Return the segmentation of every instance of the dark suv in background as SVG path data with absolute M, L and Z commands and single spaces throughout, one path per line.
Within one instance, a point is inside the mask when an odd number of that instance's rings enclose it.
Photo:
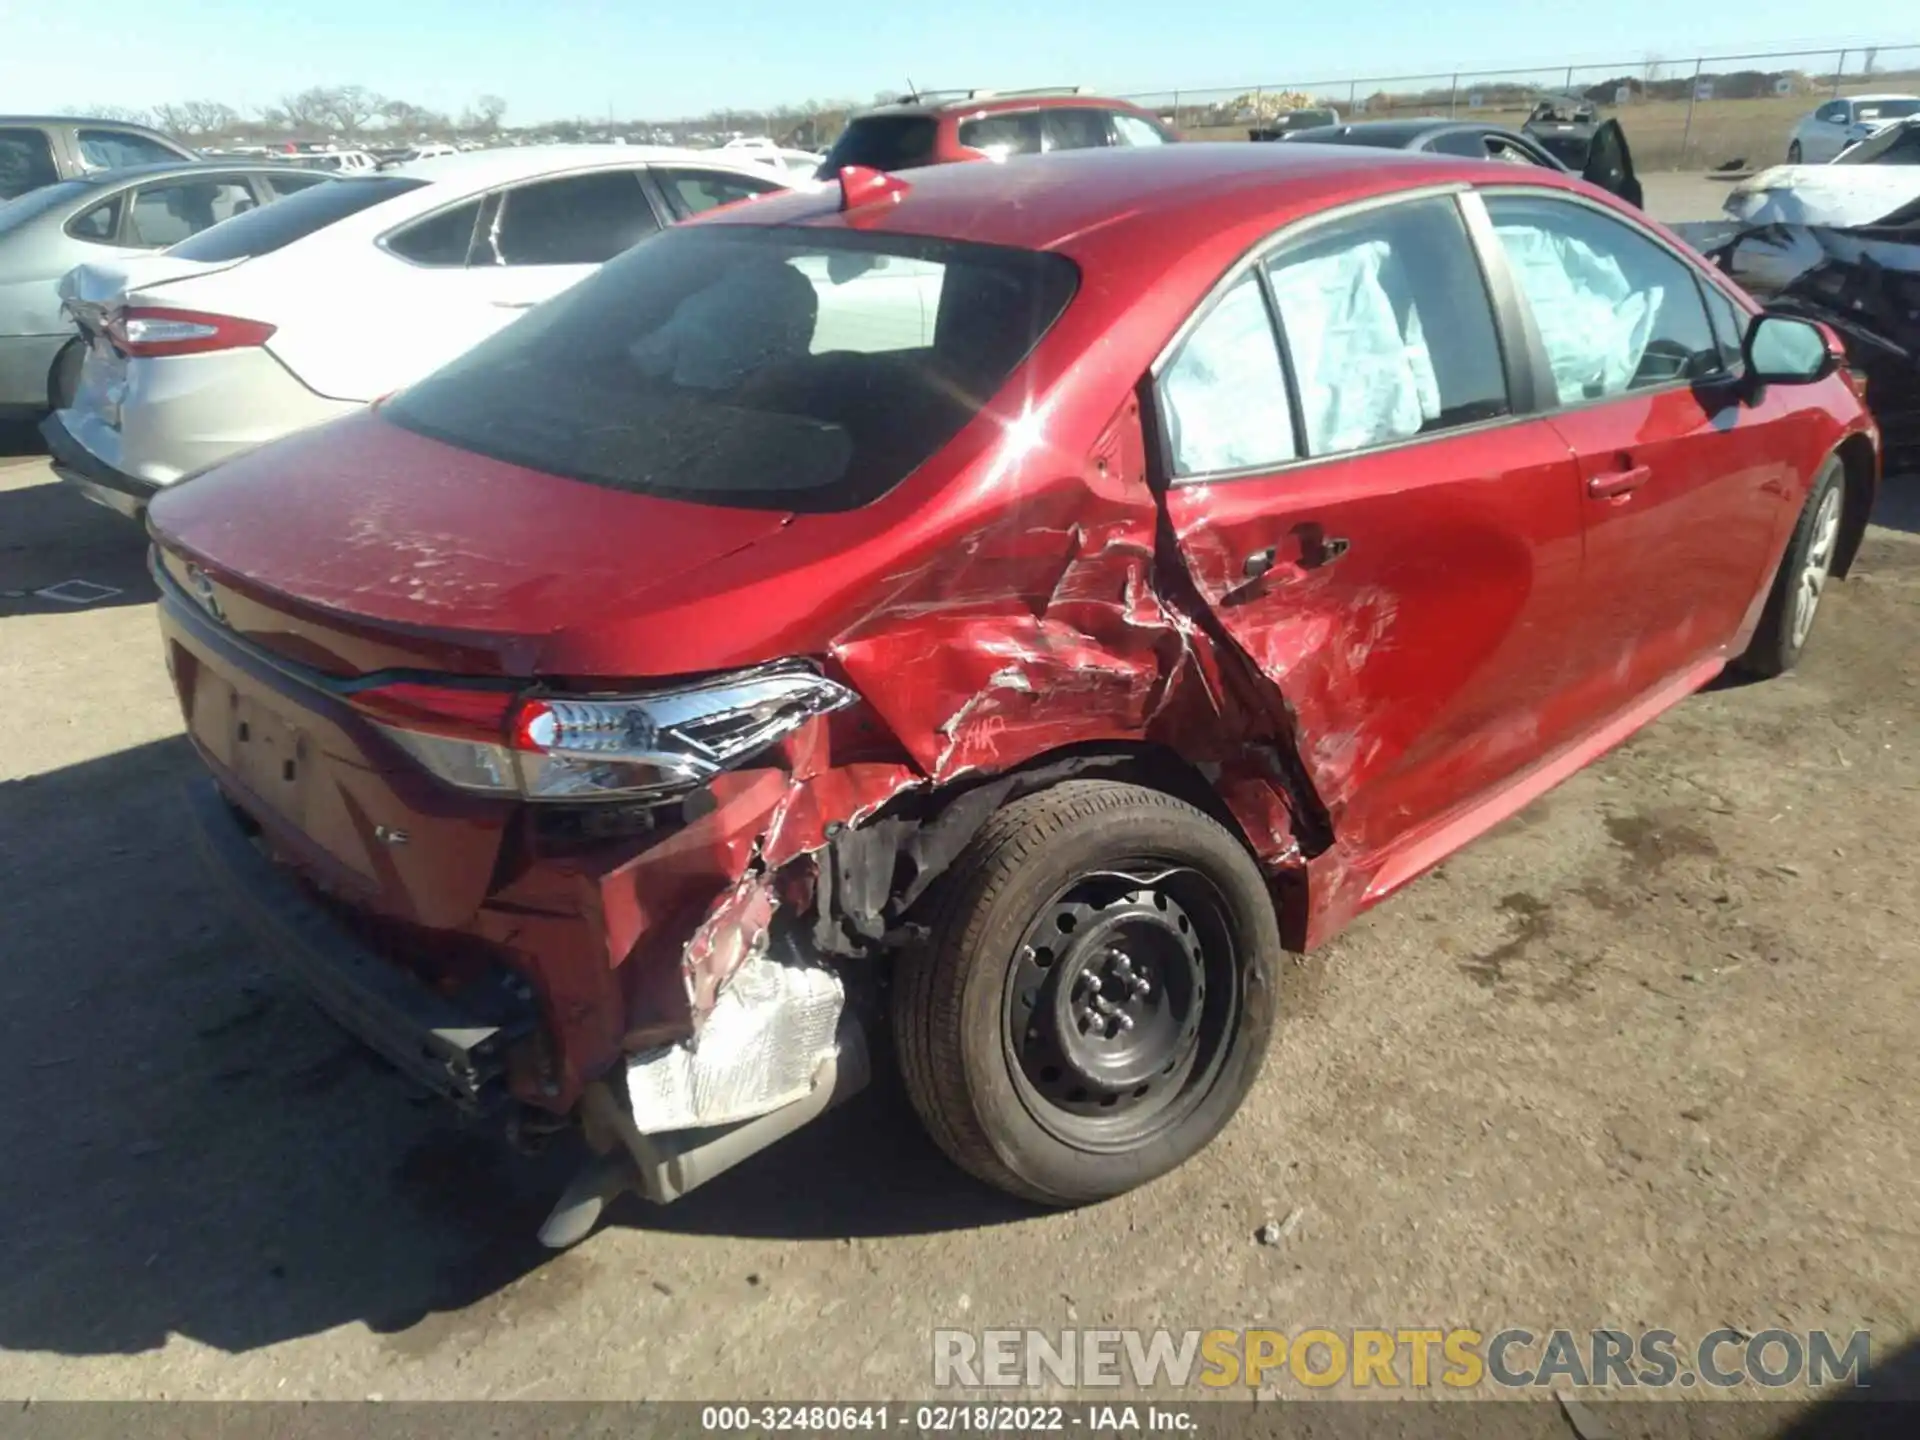
M 1179 135 L 1151 112 L 1125 101 L 1084 95 L 1075 87 L 996 92 L 987 90 L 924 92 L 911 94 L 853 117 L 820 166 L 819 177 L 830 178 L 850 164 L 888 171 L 949 162 L 1003 159 L 1011 156 L 1090 148 L 1155 146 L 1177 141 Z
M 0 203 L 47 185 L 97 171 L 143 165 L 197 160 L 199 156 L 156 131 L 129 123 L 70 117 L 0 116 Z

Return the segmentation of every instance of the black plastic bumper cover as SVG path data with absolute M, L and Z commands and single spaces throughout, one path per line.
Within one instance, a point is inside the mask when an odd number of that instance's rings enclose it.
M 261 852 L 212 780 L 191 784 L 189 801 L 203 858 L 226 886 L 237 909 L 261 944 L 262 957 L 344 1028 L 416 1082 L 465 1106 L 484 1106 L 503 1098 L 504 1049 L 508 1041 L 528 1027 L 530 1016 L 504 1014 L 508 1001 L 505 988 L 470 1005 L 438 993 L 422 980 L 364 946 Z

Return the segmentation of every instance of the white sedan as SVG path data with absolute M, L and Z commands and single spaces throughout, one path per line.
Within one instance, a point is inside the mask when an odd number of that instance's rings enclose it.
M 704 209 L 787 187 L 763 164 L 707 152 L 624 146 L 555 147 L 460 154 L 319 186 L 220 224 L 159 255 L 83 264 L 62 279 L 61 296 L 89 346 L 73 402 L 42 425 L 57 473 L 98 502 L 134 516 L 157 489 L 247 449 L 362 406 L 422 377 L 652 233 Z
M 1875 94 L 1834 98 L 1800 120 L 1790 135 L 1787 158 L 1789 164 L 1830 162 L 1850 146 L 1873 135 L 1886 125 L 1920 113 L 1920 97 L 1906 94 Z

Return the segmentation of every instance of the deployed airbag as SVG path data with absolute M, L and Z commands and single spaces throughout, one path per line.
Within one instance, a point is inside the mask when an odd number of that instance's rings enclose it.
M 1665 291 L 1657 284 L 1634 290 L 1617 262 L 1574 237 L 1528 225 L 1501 224 L 1495 228 L 1535 318 L 1556 383 L 1561 405 L 1624 392 L 1641 365 Z

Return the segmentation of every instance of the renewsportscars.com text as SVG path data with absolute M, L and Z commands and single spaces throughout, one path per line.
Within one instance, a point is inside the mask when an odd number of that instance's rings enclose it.
M 937 1388 L 1152 1387 L 1256 1388 L 1289 1380 L 1312 1389 L 1534 1388 L 1560 1384 L 1632 1389 L 1865 1386 L 1871 1363 L 1870 1332 L 1718 1329 L 1689 1344 L 1671 1330 L 1535 1330 L 1509 1328 L 1489 1333 L 1463 1328 L 1307 1328 L 1289 1331 L 1270 1329 L 1209 1330 L 1033 1329 L 938 1330 L 932 1335 L 933 1383 Z

